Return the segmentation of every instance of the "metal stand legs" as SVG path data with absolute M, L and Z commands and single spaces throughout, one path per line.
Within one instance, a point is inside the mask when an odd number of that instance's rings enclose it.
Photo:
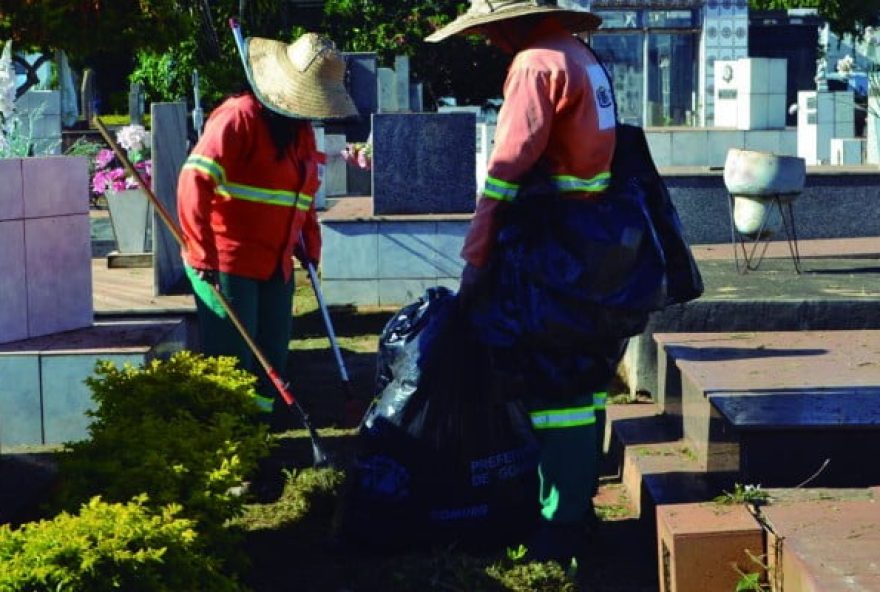
M 756 233 L 743 234 L 737 230 L 734 215 L 734 196 L 729 194 L 729 205 L 732 243 L 737 271 L 741 274 L 757 270 L 764 258 L 772 232 L 767 232 L 768 224 L 775 211 L 779 215 L 796 273 L 801 274 L 800 260 L 793 208 L 793 202 L 796 195 L 770 195 L 761 197 L 768 202 Z

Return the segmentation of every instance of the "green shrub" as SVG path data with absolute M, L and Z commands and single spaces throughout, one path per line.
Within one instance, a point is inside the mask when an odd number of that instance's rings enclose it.
M 168 505 L 155 512 L 148 510 L 146 496 L 140 496 L 125 504 L 108 504 L 96 497 L 83 506 L 77 515 L 62 513 L 52 520 L 28 523 L 14 531 L 7 525 L 0 528 L 0 592 L 36 591 L 97 592 L 124 590 L 131 592 L 197 590 L 232 591 L 241 589 L 236 582 L 220 573 L 215 561 L 199 552 L 196 533 L 190 520 L 178 517 L 180 506 Z
M 141 493 L 148 494 L 150 504 L 158 506 L 174 503 L 182 505 L 182 515 L 195 521 L 197 530 L 211 543 L 223 547 L 227 521 L 241 513 L 244 500 L 232 490 L 255 471 L 258 460 L 269 453 L 268 429 L 255 420 L 259 410 L 254 399 L 256 378 L 236 368 L 234 358 L 213 358 L 182 351 L 166 361 L 153 361 L 139 369 L 129 365 L 119 368 L 107 361 L 96 364 L 96 375 L 86 380 L 93 393 L 96 409 L 91 414 L 90 439 L 68 445 L 59 459 L 60 486 L 55 500 L 56 509 L 71 511 L 98 493 L 108 501 L 124 502 Z

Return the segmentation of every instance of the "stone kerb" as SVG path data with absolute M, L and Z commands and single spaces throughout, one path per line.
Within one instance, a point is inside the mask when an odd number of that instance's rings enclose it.
M 80 157 L 32 157 L 34 158 L 0 160 L 0 297 L 4 304 L 0 309 L 0 344 L 90 326 L 93 321 L 87 159 Z

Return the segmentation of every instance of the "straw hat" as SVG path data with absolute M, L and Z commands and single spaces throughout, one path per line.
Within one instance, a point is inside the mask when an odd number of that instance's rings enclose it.
M 246 40 L 247 75 L 257 97 L 263 105 L 276 112 L 291 117 L 311 119 L 334 119 L 355 116 L 358 112 L 344 85 L 346 66 L 344 59 L 331 40 L 314 33 L 306 33 L 289 45 L 275 40 L 253 37 Z
M 453 35 L 474 33 L 473 28 L 503 20 L 532 15 L 553 15 L 567 28 L 575 33 L 595 29 L 602 23 L 601 18 L 590 12 L 572 8 L 560 8 L 556 0 L 471 0 L 471 5 L 467 12 L 426 38 L 430 42 L 439 42 Z

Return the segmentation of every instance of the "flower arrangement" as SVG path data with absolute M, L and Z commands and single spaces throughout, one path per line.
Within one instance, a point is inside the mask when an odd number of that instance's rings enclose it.
M 368 142 L 359 142 L 357 143 L 347 143 L 345 148 L 341 152 L 343 159 L 347 164 L 366 170 L 370 170 L 372 166 L 372 144 Z
M 124 168 L 111 149 L 104 148 L 99 150 L 94 159 L 94 171 L 91 182 L 92 191 L 97 194 L 101 194 L 111 191 L 119 191 L 140 187 L 135 177 L 127 176 Z M 119 129 L 116 134 L 116 139 L 119 144 L 126 152 L 129 159 L 136 170 L 149 186 L 153 166 L 150 157 L 150 133 L 141 125 L 128 125 Z

